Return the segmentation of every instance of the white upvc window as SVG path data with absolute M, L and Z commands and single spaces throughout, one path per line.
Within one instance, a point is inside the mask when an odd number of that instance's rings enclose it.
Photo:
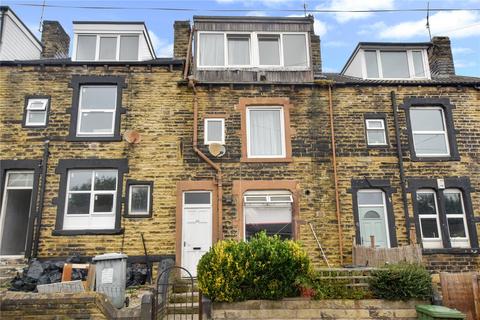
M 139 61 L 139 34 L 101 34 L 76 34 L 75 39 L 76 49 L 75 47 L 73 60 L 78 61 Z
M 255 106 L 246 108 L 247 157 L 252 158 L 284 158 L 286 154 L 284 116 L 284 109 L 280 106 Z
M 204 142 L 206 145 L 214 143 L 225 144 L 225 120 L 222 118 L 206 118 L 204 121 Z
M 425 107 L 412 107 L 409 111 L 413 141 L 416 156 L 426 156 L 435 157 L 450 156 L 450 151 L 445 116 L 443 108 L 439 107 Z
M 42 126 L 46 126 L 48 107 L 47 109 L 49 98 L 29 98 L 27 103 L 25 119 L 25 126 L 32 127 Z
M 393 49 L 362 49 L 362 55 L 363 59 L 362 68 L 363 78 L 374 79 L 395 79 L 399 80 L 404 79 L 429 79 L 430 77 L 428 58 L 426 49 Z
M 129 215 L 136 216 L 145 216 L 150 214 L 150 210 L 151 202 L 150 204 L 151 194 L 151 186 L 148 184 L 135 184 L 129 186 L 130 190 L 129 189 L 128 210 Z
M 445 204 L 445 210 L 446 218 L 448 226 L 448 232 L 450 239 L 451 247 L 470 247 L 469 237 L 464 204 L 462 192 L 458 189 L 445 189 L 443 193 Z
M 80 87 L 77 127 L 77 136 L 114 136 L 115 118 L 117 110 L 117 86 L 107 85 L 84 85 Z
M 265 231 L 269 236 L 277 235 L 285 239 L 289 239 L 293 237 L 292 220 L 292 211 L 293 197 L 290 192 L 281 190 L 261 191 L 252 191 L 244 192 L 243 204 L 244 202 L 244 236 L 247 240 L 260 231 Z
M 387 145 L 385 122 L 385 119 L 365 119 L 366 126 L 367 144 L 370 146 L 376 146 Z
M 436 192 L 430 189 L 421 189 L 416 192 L 416 197 L 417 213 L 419 220 L 423 246 L 425 248 L 443 248 L 441 230 Z
M 64 224 L 63 229 L 68 230 L 97 229 L 113 229 L 115 224 L 118 170 L 110 169 L 82 169 L 76 170 L 68 170 L 68 177 L 66 194 Z
M 251 68 L 295 70 L 304 70 L 308 69 L 310 63 L 309 48 L 309 43 L 307 33 L 301 32 L 285 32 L 281 33 L 269 32 L 232 32 L 198 31 L 197 54 L 197 67 L 201 69 L 219 69 L 230 68 L 234 69 Z

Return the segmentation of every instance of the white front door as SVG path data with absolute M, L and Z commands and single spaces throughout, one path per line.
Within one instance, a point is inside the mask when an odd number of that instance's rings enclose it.
M 197 271 L 197 265 L 200 259 L 210 248 L 212 244 L 212 193 L 209 191 L 188 191 L 183 193 L 183 207 L 182 230 L 182 266 L 190 272 L 192 276 L 196 277 Z
M 375 189 L 369 189 L 365 190 L 359 190 L 357 195 L 358 199 L 358 210 L 360 226 L 361 244 L 368 247 L 370 244 L 370 237 L 374 235 L 375 246 L 386 248 L 390 247 L 387 224 L 385 195 L 383 191 Z

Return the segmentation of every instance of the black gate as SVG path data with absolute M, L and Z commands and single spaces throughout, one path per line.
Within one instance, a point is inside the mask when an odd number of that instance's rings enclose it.
M 163 319 L 168 320 L 191 320 L 198 319 L 198 296 L 195 295 L 195 285 L 193 277 L 187 269 L 177 266 L 172 266 L 163 271 L 157 278 L 156 283 L 154 296 L 152 318 L 155 320 Z

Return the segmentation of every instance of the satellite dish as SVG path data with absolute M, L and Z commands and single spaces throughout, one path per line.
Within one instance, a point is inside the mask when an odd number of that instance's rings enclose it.
M 222 157 L 225 154 L 226 150 L 225 146 L 221 144 L 217 143 L 211 143 L 210 145 L 209 143 L 208 149 L 211 155 L 218 158 L 218 157 Z
M 127 130 L 126 132 L 125 130 L 124 137 L 125 141 L 126 141 L 131 144 L 137 144 L 141 141 L 141 137 L 139 133 L 137 131 L 133 130 Z

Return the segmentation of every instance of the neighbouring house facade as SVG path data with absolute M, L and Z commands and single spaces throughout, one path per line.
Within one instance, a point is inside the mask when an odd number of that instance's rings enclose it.
M 194 273 L 200 257 L 219 239 L 246 239 L 260 231 L 302 241 L 317 266 L 326 265 L 319 251 L 320 242 L 331 265 L 350 264 L 352 243 L 369 245 L 372 234 L 378 247 L 394 247 L 416 242 L 423 244 L 426 263 L 433 270 L 471 270 L 480 268 L 478 245 L 480 196 L 476 190 L 480 187 L 480 105 L 479 78 L 455 76 L 449 38 L 434 38 L 431 43 L 360 43 L 340 74 L 322 73 L 319 37 L 313 33 L 313 18 L 221 17 L 194 16 L 192 28 L 188 20 L 174 23 L 174 57 L 157 58 L 143 22 L 75 22 L 71 58 L 59 58 L 68 52 L 69 36 L 52 20 L 44 23 L 42 60 L 0 61 L 0 162 L 2 211 L 1 256 L 60 258 L 75 254 L 86 258 L 106 252 L 125 252 L 132 260 L 144 258 L 143 238 L 151 262 L 169 257 Z

